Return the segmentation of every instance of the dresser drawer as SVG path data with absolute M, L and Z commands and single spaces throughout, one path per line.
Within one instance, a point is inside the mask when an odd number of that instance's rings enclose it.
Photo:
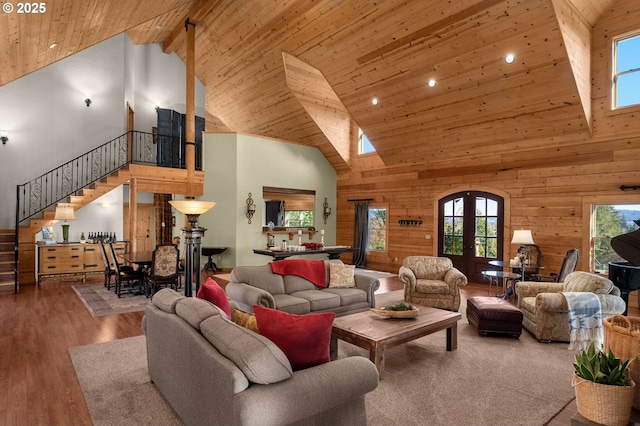
M 84 265 L 83 261 L 78 261 L 69 260 L 65 261 L 53 262 L 48 262 L 39 266 L 41 266 L 39 272 L 41 274 L 52 274 L 75 273 L 82 273 L 84 269 Z

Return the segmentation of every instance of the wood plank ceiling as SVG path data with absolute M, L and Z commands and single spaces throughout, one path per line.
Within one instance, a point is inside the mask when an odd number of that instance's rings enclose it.
M 266 136 L 318 147 L 339 172 L 349 167 L 349 157 L 327 139 L 327 135 L 301 102 L 302 98 L 330 105 L 337 97 L 345 107 L 334 107 L 339 120 L 344 123 L 344 108 L 369 137 L 386 166 L 427 163 L 436 168 L 458 157 L 489 165 L 500 155 L 511 152 L 525 159 L 527 151 L 546 147 L 578 144 L 590 138 L 590 29 L 612 6 L 614 0 L 379 0 L 277 0 L 48 0 L 46 14 L 35 15 L 1 14 L 0 22 L 0 86 L 126 30 L 133 43 L 163 43 L 165 52 L 174 52 L 185 60 L 185 18 L 196 24 L 196 76 L 206 85 L 207 130 L 227 130 Z M 305 62 L 334 92 L 323 101 L 323 87 L 291 88 L 287 84 L 285 60 Z M 516 56 L 514 64 L 507 64 L 503 58 L 510 52 Z M 433 89 L 426 84 L 431 77 L 438 82 Z M 329 112 L 323 127 L 331 127 Z

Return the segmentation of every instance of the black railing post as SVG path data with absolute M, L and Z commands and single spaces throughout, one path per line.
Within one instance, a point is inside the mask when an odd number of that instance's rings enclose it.
M 16 190 L 16 214 L 14 242 L 14 294 L 19 294 L 18 265 L 18 258 L 19 250 L 18 252 L 19 240 L 19 222 L 18 220 L 20 208 L 20 185 L 17 185 Z

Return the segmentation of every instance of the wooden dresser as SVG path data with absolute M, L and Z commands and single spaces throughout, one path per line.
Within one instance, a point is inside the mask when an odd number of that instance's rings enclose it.
M 42 278 L 48 276 L 75 275 L 81 275 L 83 280 L 85 279 L 87 274 L 104 272 L 105 267 L 99 244 L 61 243 L 53 245 L 37 244 L 36 269 L 36 280 L 39 285 Z M 128 246 L 127 242 L 118 242 L 113 244 L 115 251 L 125 253 Z M 107 249 L 107 254 L 111 260 L 111 253 Z

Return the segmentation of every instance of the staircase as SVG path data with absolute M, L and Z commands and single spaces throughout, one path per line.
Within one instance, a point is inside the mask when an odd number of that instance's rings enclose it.
M 129 164 L 81 190 L 58 203 L 69 204 L 77 210 L 91 203 L 107 193 L 132 179 L 136 179 L 136 185 L 139 192 L 182 194 L 187 194 L 187 170 L 136 164 Z M 19 226 L 19 257 L 18 280 L 20 284 L 30 284 L 35 283 L 35 254 L 36 250 L 35 241 L 35 236 L 43 226 L 49 226 L 54 223 L 55 205 L 48 209 L 43 211 L 41 218 L 31 218 L 24 224 Z M 193 190 L 196 195 L 202 194 L 204 185 L 204 172 L 196 171 L 194 175 Z M 12 239 L 12 250 L 14 243 Z M 13 275 L 11 283 L 13 286 Z
M 15 280 L 15 233 L 12 231 L 8 231 L 0 230 L 0 293 L 13 292 Z
M 136 131 L 130 131 L 22 185 L 17 187 L 16 222 L 18 246 L 18 260 L 17 283 L 14 277 L 15 269 L 15 231 L 0 231 L 0 287 L 12 285 L 17 293 L 19 284 L 35 283 L 35 255 L 36 251 L 35 236 L 42 228 L 53 224 L 56 206 L 62 203 L 71 205 L 76 211 L 128 181 L 135 180 L 136 192 L 201 195 L 204 187 L 204 173 L 200 170 L 195 171 L 190 185 L 186 184 L 190 177 L 184 167 L 185 142 L 179 138 Z M 197 164 L 203 164 L 200 156 Z

